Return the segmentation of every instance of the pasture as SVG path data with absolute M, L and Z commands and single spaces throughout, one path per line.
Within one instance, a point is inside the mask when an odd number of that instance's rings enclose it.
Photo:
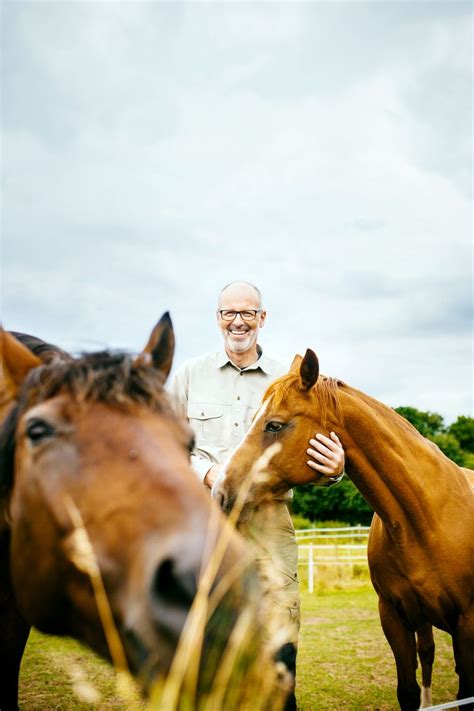
M 395 694 L 396 678 L 393 657 L 381 629 L 377 611 L 377 600 L 368 580 L 364 578 L 358 582 L 339 582 L 340 588 L 319 589 L 318 594 L 309 594 L 303 581 L 302 602 L 302 626 L 299 657 L 297 694 L 300 711 L 395 711 L 398 707 Z M 33 632 L 28 643 L 21 670 L 20 707 L 21 711 L 120 710 L 128 707 L 116 694 L 113 671 L 107 664 L 75 642 L 46 636 Z M 435 635 L 437 647 L 434 671 L 433 704 L 455 699 L 457 684 L 449 636 L 436 630 Z M 80 700 L 81 688 L 83 694 L 89 694 L 90 701 Z

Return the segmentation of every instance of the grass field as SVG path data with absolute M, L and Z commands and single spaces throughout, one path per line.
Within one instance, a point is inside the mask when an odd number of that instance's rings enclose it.
M 297 693 L 300 711 L 389 711 L 398 709 L 395 692 L 395 667 L 390 650 L 383 636 L 378 619 L 376 596 L 369 584 L 362 582 L 357 587 L 327 590 L 311 595 L 304 591 L 302 595 L 303 610 L 298 665 L 298 682 Z M 50 711 L 127 709 L 116 694 L 113 671 L 109 666 L 74 642 L 46 636 L 33 632 L 26 648 L 21 674 L 20 708 L 24 711 Z M 437 650 L 434 673 L 433 704 L 455 699 L 457 679 L 448 635 L 436 631 Z M 89 696 L 90 702 L 80 700 L 79 696 Z

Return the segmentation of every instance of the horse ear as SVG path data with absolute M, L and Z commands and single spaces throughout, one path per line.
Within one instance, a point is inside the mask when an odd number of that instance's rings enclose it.
M 298 372 L 302 360 L 302 356 L 296 353 L 290 367 L 289 372 Z
M 159 321 L 155 326 L 145 347 L 142 353 L 136 358 L 135 363 L 139 364 L 146 363 L 150 363 L 164 374 L 165 378 L 167 378 L 171 369 L 174 352 L 175 342 L 173 328 L 169 312 L 165 312 Z
M 317 380 L 319 375 L 319 362 L 317 356 L 311 349 L 307 349 L 304 357 L 301 362 L 300 369 L 300 380 L 302 389 L 306 391 L 313 387 Z
M 6 331 L 0 326 L 0 396 L 2 403 L 14 399 L 20 387 L 31 369 L 42 365 L 42 361 L 36 356 L 10 333 Z

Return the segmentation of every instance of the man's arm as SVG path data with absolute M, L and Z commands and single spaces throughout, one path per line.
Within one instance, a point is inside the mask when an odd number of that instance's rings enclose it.
M 184 421 L 188 422 L 187 412 L 188 410 L 188 374 L 186 366 L 182 366 L 173 376 L 168 386 L 168 391 L 175 409 L 178 414 L 182 417 Z M 211 487 L 217 475 L 218 470 L 217 465 L 213 465 L 211 460 L 201 454 L 194 451 L 191 455 L 191 463 L 192 467 L 198 476 L 207 486 Z M 210 473 L 215 469 L 215 473 Z
M 212 464 L 211 460 L 207 459 L 200 455 L 192 453 L 191 456 L 191 463 L 192 467 L 202 481 L 207 487 L 211 488 L 219 472 L 219 466 L 215 464 Z

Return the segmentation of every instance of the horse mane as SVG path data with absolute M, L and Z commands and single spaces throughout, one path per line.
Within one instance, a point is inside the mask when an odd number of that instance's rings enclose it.
M 74 399 L 81 402 L 101 402 L 117 407 L 124 407 L 139 404 L 155 411 L 172 410 L 164 394 L 164 376 L 160 371 L 149 365 L 137 364 L 134 358 L 128 354 L 120 352 L 103 351 L 94 353 L 84 354 L 80 357 L 46 364 L 30 371 L 20 394 L 20 406 L 22 410 L 33 405 L 51 398 L 62 392 L 66 392 Z
M 345 386 L 345 383 L 333 377 L 320 375 L 316 383 L 312 388 L 312 392 L 316 395 L 320 411 L 322 424 L 325 426 L 329 408 L 333 411 L 337 420 L 342 421 L 342 413 L 338 393 L 339 386 Z M 270 384 L 265 393 L 263 399 L 263 403 L 271 396 L 273 396 L 273 404 L 277 409 L 283 403 L 289 391 L 299 380 L 299 373 L 291 371 Z
M 55 362 L 59 360 L 71 360 L 72 356 L 62 349 L 55 345 L 46 342 L 34 336 L 20 332 L 10 331 L 13 336 L 30 350 L 35 355 L 39 357 L 43 362 L 48 363 Z
M 427 447 L 433 449 L 438 453 L 444 454 L 436 444 L 420 433 L 412 423 L 399 413 L 392 407 L 380 401 L 366 393 L 344 383 L 344 387 L 348 392 L 356 397 L 374 410 L 378 411 L 381 416 L 387 416 L 393 422 L 404 429 L 410 435 L 424 443 Z
M 391 407 L 337 378 L 321 375 L 312 389 L 317 398 L 322 427 L 326 426 L 328 410 L 332 411 L 336 419 L 343 425 L 344 419 L 338 392 L 342 389 L 370 407 L 389 417 L 410 434 L 421 441 L 431 448 L 440 451 L 436 444 L 424 437 L 419 432 L 410 422 Z M 283 403 L 289 391 L 299 380 L 299 372 L 289 372 L 279 378 L 269 385 L 263 397 L 263 403 L 270 397 L 274 397 L 273 403 L 276 409 Z
M 68 356 L 68 360 L 54 360 L 32 369 L 26 379 L 20 392 L 17 405 L 12 409 L 4 421 L 0 430 L 0 496 L 10 490 L 13 483 L 13 470 L 16 428 L 22 414 L 33 405 L 43 402 L 61 393 L 68 393 L 75 402 L 100 402 L 125 410 L 137 405 L 144 406 L 152 411 L 164 413 L 171 418 L 177 418 L 164 390 L 165 376 L 151 365 L 137 364 L 129 354 L 105 351 L 96 353 L 85 354 L 78 358 Z

